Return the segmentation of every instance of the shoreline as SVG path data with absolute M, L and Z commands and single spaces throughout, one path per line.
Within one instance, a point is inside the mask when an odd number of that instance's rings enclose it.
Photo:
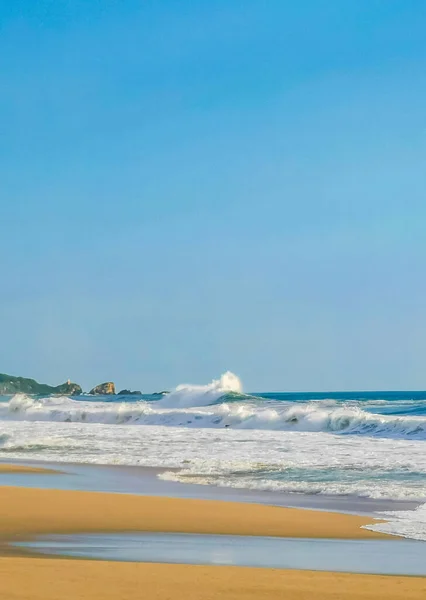
M 8 475 L 2 485 L 9 485 L 29 487 L 35 486 L 48 489 L 60 489 L 107 492 L 157 496 L 165 496 L 249 503 L 349 514 L 375 516 L 384 511 L 414 510 L 423 502 L 412 500 L 395 500 L 362 498 L 354 496 L 336 496 L 321 494 L 316 495 L 225 487 L 178 482 L 160 479 L 158 475 L 175 469 L 132 465 L 117 465 L 55 461 L 7 459 L 1 459 L 0 465 L 7 465 L 4 471 L 0 470 L 0 477 L 3 473 Z M 61 478 L 25 477 L 25 468 L 29 468 L 28 473 L 61 474 Z
M 280 597 L 296 600 L 330 600 L 341 597 L 351 600 L 422 600 L 426 595 L 426 577 L 372 575 L 235 566 L 203 566 L 197 565 L 119 562 L 73 558 L 36 556 L 8 545 L 14 541 L 28 540 L 44 533 L 164 531 L 233 533 L 239 535 L 261 535 L 347 539 L 398 539 L 359 528 L 373 521 L 371 517 L 240 502 L 159 496 L 18 487 L 2 485 L 0 489 L 0 539 L 0 597 L 22 600 L 73 600 L 78 597 L 88 600 L 139 600 L 141 593 L 154 600 L 169 600 L 176 597 L 191 600 L 273 600 Z M 3 479 L 16 476 L 27 480 L 26 473 L 19 468 L 15 475 L 10 471 Z M 28 474 L 34 484 L 44 477 L 43 471 Z M 64 469 L 54 481 L 66 480 L 67 473 Z
M 315 511 L 256 504 L 186 498 L 176 498 L 164 496 L 138 496 L 125 494 L 1 486 L 0 499 L 2 510 L 0 514 L 0 538 L 3 543 L 15 540 L 29 540 L 35 536 L 53 534 L 146 532 L 215 534 L 304 538 L 349 539 L 392 539 L 392 536 L 361 528 L 372 523 L 374 518 L 339 513 Z

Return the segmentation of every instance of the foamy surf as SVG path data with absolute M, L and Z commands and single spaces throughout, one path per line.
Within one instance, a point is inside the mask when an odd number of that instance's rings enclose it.
M 233 373 L 227 370 L 218 380 L 214 380 L 209 384 L 205 385 L 183 384 L 176 387 L 174 391 L 164 396 L 156 404 L 162 407 L 185 408 L 192 407 L 207 406 L 212 404 L 223 398 L 228 394 L 243 394 L 242 381 Z
M 426 393 L 412 393 L 280 394 L 246 395 L 239 378 L 229 372 L 205 385 L 181 384 L 167 396 L 113 397 L 33 397 L 22 395 L 0 399 L 0 457 L 78 463 L 139 465 L 166 468 L 161 477 L 180 482 L 274 492 L 352 496 L 358 498 L 426 501 L 426 495 Z M 424 510 L 388 515 L 387 532 L 426 540 Z
M 422 541 L 426 541 L 426 504 L 422 504 L 416 510 L 400 511 L 386 511 L 380 514 L 384 522 L 375 523 L 364 527 L 366 529 L 400 537 Z
M 356 406 L 345 407 L 340 404 L 332 404 L 328 401 L 297 404 L 286 402 L 275 402 L 241 395 L 242 386 L 239 380 L 227 375 L 205 386 L 180 386 L 174 391 L 158 400 L 144 400 L 129 402 L 118 401 L 112 402 L 78 400 L 65 397 L 34 398 L 23 395 L 17 395 L 7 402 L 0 403 L 0 420 L 52 421 L 57 422 L 169 426 L 195 428 L 222 428 L 325 433 L 420 440 L 426 440 L 426 416 L 408 416 L 371 413 Z

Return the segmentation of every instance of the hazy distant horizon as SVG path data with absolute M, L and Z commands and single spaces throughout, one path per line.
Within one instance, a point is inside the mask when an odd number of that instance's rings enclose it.
M 329 393 L 334 395 L 339 393 L 343 394 L 382 393 L 414 392 L 413 393 L 426 392 L 426 387 L 416 389 L 408 388 L 403 390 L 389 389 L 384 388 L 380 389 L 367 389 L 363 388 L 357 389 L 288 389 L 284 388 L 276 389 L 249 389 L 244 386 L 244 381 L 241 381 L 244 393 L 259 395 L 263 393 L 268 394 L 325 394 Z M 169 391 L 173 390 L 180 385 L 208 385 L 214 380 L 220 379 L 221 373 L 217 377 L 204 381 L 181 381 L 169 386 L 158 386 L 154 389 L 149 389 L 140 385 L 130 386 L 123 382 L 118 382 L 113 378 L 107 378 L 101 381 L 87 383 L 87 385 L 83 385 L 81 380 L 77 378 L 66 378 L 75 383 L 81 385 L 84 393 L 88 393 L 95 385 L 111 381 L 115 384 L 116 392 L 126 389 L 132 390 L 138 390 L 143 394 L 149 394 L 162 391 Z M 6 373 L 9 375 L 34 379 L 39 383 L 51 385 L 59 385 L 66 382 L 66 380 L 49 379 L 45 380 L 27 374 L 15 372 L 17 373 Z

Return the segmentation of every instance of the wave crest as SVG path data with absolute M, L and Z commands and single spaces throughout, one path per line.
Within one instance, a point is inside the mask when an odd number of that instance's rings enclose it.
M 323 432 L 335 434 L 349 434 L 391 438 L 426 439 L 426 418 L 422 416 L 381 415 L 367 412 L 358 407 L 333 406 L 325 402 L 323 406 L 318 402 L 302 405 L 270 402 L 245 396 L 235 397 L 236 382 L 232 378 L 213 382 L 207 386 L 180 386 L 169 397 L 154 401 L 120 402 L 98 402 L 77 400 L 64 397 L 33 398 L 23 395 L 17 395 L 8 402 L 0 404 L 0 421 L 42 421 L 128 425 L 144 425 L 195 428 L 221 428 L 301 432 Z
M 242 382 L 234 373 L 227 371 L 218 380 L 214 380 L 210 383 L 206 385 L 182 384 L 176 387 L 176 389 L 169 394 L 165 395 L 161 400 L 157 401 L 157 405 L 166 408 L 183 408 L 203 406 L 207 406 L 215 403 L 228 394 L 243 394 Z

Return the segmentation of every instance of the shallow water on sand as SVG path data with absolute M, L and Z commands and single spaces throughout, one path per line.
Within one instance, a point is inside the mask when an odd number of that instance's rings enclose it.
M 399 575 L 426 575 L 426 543 L 409 540 L 329 540 L 193 534 L 159 534 L 110 534 L 59 536 L 44 537 L 32 543 L 18 544 L 38 553 L 85 558 L 121 561 L 214 565 L 227 565 L 361 573 Z

